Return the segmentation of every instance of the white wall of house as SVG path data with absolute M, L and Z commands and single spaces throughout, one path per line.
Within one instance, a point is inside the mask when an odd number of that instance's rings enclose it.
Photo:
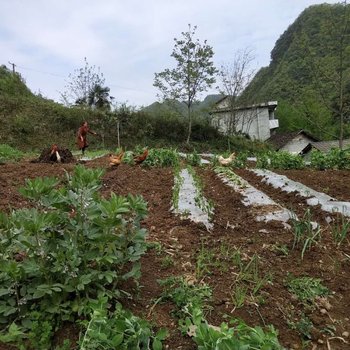
M 286 151 L 293 154 L 299 154 L 311 141 L 311 139 L 305 135 L 301 134 L 300 134 L 290 141 L 279 150 L 282 151 Z
M 263 141 L 267 140 L 271 135 L 271 129 L 278 125 L 278 122 L 271 126 L 270 120 L 278 121 L 274 117 L 273 111 L 277 104 L 276 102 L 252 106 L 245 109 L 237 109 L 235 113 L 237 118 L 236 131 L 244 133 L 250 136 L 251 139 L 257 139 Z M 226 100 L 223 100 L 217 107 L 216 111 L 212 112 L 212 125 L 217 128 L 222 133 L 227 134 L 231 114 L 228 110 L 228 104 Z

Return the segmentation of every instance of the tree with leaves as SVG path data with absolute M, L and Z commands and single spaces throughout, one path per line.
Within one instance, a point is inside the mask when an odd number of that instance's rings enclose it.
M 240 98 L 242 93 L 249 84 L 254 76 L 255 73 L 251 66 L 254 59 L 254 55 L 250 49 L 247 48 L 242 51 L 236 52 L 232 62 L 223 63 L 219 70 L 219 84 L 218 89 L 222 95 L 226 96 L 226 102 L 229 113 L 229 117 L 226 121 L 227 133 L 232 134 L 239 132 L 241 129 L 248 130 L 253 118 L 257 116 L 255 110 L 247 110 L 246 113 L 239 112 L 238 108 L 243 106 L 246 104 L 246 100 Z
M 186 141 L 189 145 L 192 128 L 192 110 L 193 104 L 200 93 L 205 91 L 215 83 L 215 75 L 217 71 L 212 60 L 214 53 L 212 47 L 208 45 L 206 40 L 202 43 L 194 37 L 197 27 L 193 27 L 189 24 L 188 32 L 182 32 L 182 39 L 174 39 L 175 43 L 173 51 L 171 55 L 177 62 L 176 68 L 172 69 L 167 69 L 160 73 L 155 74 L 154 86 L 159 89 L 164 100 L 179 100 L 185 103 L 187 107 L 188 127 L 187 139 Z
M 109 94 L 110 90 L 110 88 L 101 86 L 102 85 L 96 84 L 90 92 L 88 96 L 88 98 L 87 102 L 90 107 L 103 110 L 110 110 L 111 108 L 111 103 L 114 98 Z
M 74 105 L 78 105 L 82 107 L 102 109 L 108 108 L 109 110 L 112 97 L 109 94 L 110 89 L 104 86 L 105 82 L 105 79 L 99 68 L 90 65 L 85 57 L 84 59 L 85 64 L 83 68 L 77 69 L 71 74 L 69 74 L 69 78 L 65 87 L 65 91 L 61 93 L 61 97 L 64 103 L 69 106 Z

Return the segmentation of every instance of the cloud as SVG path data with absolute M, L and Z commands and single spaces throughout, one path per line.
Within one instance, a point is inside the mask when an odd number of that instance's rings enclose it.
M 25 78 L 30 88 L 35 91 L 39 90 L 45 95 L 58 101 L 59 95 L 58 91 L 63 91 L 65 78 L 76 69 L 83 66 L 83 60 L 86 56 L 89 63 L 100 67 L 106 78 L 106 83 L 111 89 L 111 93 L 119 101 L 137 105 L 146 105 L 156 100 L 156 91 L 152 86 L 155 73 L 174 66 L 176 62 L 170 57 L 173 47 L 175 37 L 179 38 L 189 23 L 198 26 L 196 36 L 201 40 L 207 39 L 209 44 L 214 48 L 216 64 L 232 59 L 235 51 L 249 47 L 255 49 L 257 61 L 260 66 L 268 65 L 270 52 L 278 38 L 296 18 L 304 8 L 319 2 L 312 0 L 287 1 L 283 0 L 252 0 L 248 2 L 229 0 L 219 0 L 215 2 L 207 0 L 132 0 L 124 1 L 118 0 L 88 1 L 78 0 L 73 1 L 35 0 L 30 2 L 22 0 L 0 1 L 1 10 L 0 19 L 0 64 L 6 64 L 9 60 L 16 63 L 20 72 Z

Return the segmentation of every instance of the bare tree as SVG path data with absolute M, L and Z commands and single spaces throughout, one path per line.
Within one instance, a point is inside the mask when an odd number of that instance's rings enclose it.
M 256 73 L 252 67 L 252 63 L 255 58 L 253 51 L 247 48 L 242 51 L 235 52 L 234 58 L 232 62 L 224 63 L 221 66 L 219 72 L 219 84 L 218 88 L 221 94 L 225 96 L 226 108 L 229 115 L 228 119 L 225 120 L 228 134 L 232 134 L 244 130 L 248 131 L 253 118 L 257 115 L 254 110 L 243 110 L 238 107 L 243 107 L 246 102 L 241 99 L 240 96 L 245 89 L 249 84 Z
M 99 68 L 100 67 L 90 66 L 85 56 L 84 60 L 85 64 L 83 68 L 77 69 L 73 73 L 69 74 L 68 81 L 66 82 L 65 91 L 61 93 L 61 97 L 64 103 L 69 106 L 74 105 L 79 105 L 85 107 L 91 107 L 91 96 L 96 94 L 94 94 L 96 87 L 100 87 L 102 89 L 109 89 L 104 87 L 105 79 Z

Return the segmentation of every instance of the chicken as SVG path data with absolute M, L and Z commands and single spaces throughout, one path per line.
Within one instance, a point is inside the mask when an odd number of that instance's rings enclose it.
M 147 158 L 148 154 L 148 149 L 145 149 L 143 153 L 140 155 L 136 156 L 133 158 L 135 163 L 138 164 L 140 164 Z
M 57 144 L 53 144 L 51 148 L 50 156 L 50 160 L 57 162 L 61 162 L 62 160 L 60 155 L 58 151 L 58 147 Z
M 109 156 L 110 166 L 115 166 L 115 167 L 119 166 L 122 162 L 122 160 L 124 156 L 125 152 L 122 150 L 119 154 L 116 155 L 112 155 L 112 154 Z
M 218 160 L 221 165 L 226 166 L 232 163 L 236 156 L 237 155 L 233 152 L 228 158 L 224 158 L 221 156 L 218 157 Z

